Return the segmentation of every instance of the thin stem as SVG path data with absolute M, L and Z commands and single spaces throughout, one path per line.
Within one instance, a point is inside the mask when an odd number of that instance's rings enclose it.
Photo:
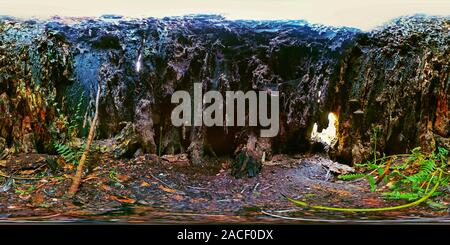
M 160 131 L 159 140 L 159 144 L 158 155 L 160 158 L 162 151 L 162 138 L 163 128 L 164 127 L 160 126 Z
M 376 163 L 377 159 L 377 154 L 376 150 L 377 142 L 377 129 L 378 128 L 374 127 L 374 163 Z
M 73 181 L 68 194 L 69 197 L 73 197 L 76 193 L 78 190 L 81 180 L 83 173 L 83 168 L 85 164 L 89 151 L 91 145 L 95 134 L 96 125 L 98 120 L 98 111 L 100 95 L 101 91 L 101 86 L 99 82 L 98 88 L 95 107 L 95 112 L 94 117 L 91 124 L 90 131 L 88 136 L 87 143 L 79 162 L 76 173 L 73 179 Z

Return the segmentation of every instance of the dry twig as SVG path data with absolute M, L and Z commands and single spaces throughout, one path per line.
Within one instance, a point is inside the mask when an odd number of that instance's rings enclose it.
M 96 101 L 95 106 L 95 112 L 94 117 L 92 121 L 89 133 L 87 140 L 86 148 L 85 148 L 78 165 L 76 173 L 73 179 L 73 181 L 68 194 L 69 197 L 73 197 L 76 193 L 78 191 L 79 185 L 80 185 L 83 172 L 83 168 L 85 164 L 89 151 L 91 145 L 95 134 L 96 125 L 98 120 L 98 112 L 99 102 L 101 91 L 101 87 L 100 82 L 98 86 Z

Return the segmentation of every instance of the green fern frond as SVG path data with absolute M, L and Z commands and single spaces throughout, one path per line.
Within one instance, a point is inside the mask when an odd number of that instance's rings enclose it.
M 442 210 L 443 209 L 447 209 L 448 207 L 447 205 L 437 202 L 431 200 L 427 200 L 426 204 L 434 209 L 438 209 Z
M 78 149 L 77 150 L 67 145 L 55 142 L 54 144 L 53 144 L 55 148 L 59 155 L 63 157 L 66 162 L 74 164 L 74 165 L 78 165 L 78 162 L 82 155 L 86 144 L 84 144 Z
M 372 175 L 367 175 L 366 177 L 370 186 L 371 193 L 372 191 L 373 193 L 376 189 L 377 188 L 375 179 L 374 178 Z
M 366 174 L 358 173 L 354 174 L 345 174 L 338 176 L 338 179 L 346 181 L 351 180 L 362 178 L 366 176 Z
M 71 135 L 72 135 L 73 132 L 81 127 L 83 118 L 81 114 L 82 114 L 82 107 L 84 103 L 84 90 L 81 94 L 72 117 L 69 123 L 68 130 L 68 134 Z
M 398 191 L 393 191 L 391 192 L 386 192 L 382 193 L 382 196 L 387 199 L 399 200 L 403 199 L 405 200 L 412 201 L 416 200 L 420 198 L 419 194 L 415 193 L 402 193 Z
M 450 151 L 442 147 L 438 147 L 438 150 L 439 154 L 445 157 L 448 157 L 449 152 Z
M 392 166 L 391 169 L 394 170 L 404 170 L 409 166 L 412 161 L 410 163 L 409 159 L 402 164 L 396 166 Z
M 390 180 L 392 184 L 389 187 L 390 191 L 382 193 L 383 197 L 390 199 L 394 199 L 417 200 L 425 195 L 429 186 L 438 184 L 444 186 L 448 186 L 450 177 L 445 175 L 439 180 L 434 177 L 437 172 L 442 170 L 448 168 L 447 162 L 448 150 L 440 148 L 435 152 L 431 154 L 424 154 L 419 147 L 413 149 L 409 155 L 404 155 L 405 159 L 400 165 L 391 166 L 388 173 L 383 177 L 384 183 Z M 376 174 L 382 177 L 386 169 L 386 163 L 384 159 L 398 157 L 396 155 L 388 157 L 384 156 L 377 161 L 369 161 L 363 164 L 355 164 L 359 167 L 363 167 L 367 170 L 371 170 L 371 174 L 365 174 L 359 173 L 338 176 L 339 179 L 346 180 L 361 178 L 365 177 L 368 181 L 371 191 L 375 191 L 377 187 L 376 182 L 372 174 Z M 432 196 L 442 195 L 436 191 Z M 411 174 L 411 170 L 415 170 L 415 172 Z
M 434 160 L 429 159 L 427 160 L 421 161 L 421 165 L 420 170 L 425 172 L 429 174 L 430 174 L 435 171 L 436 163 Z
M 82 107 L 84 100 L 84 96 L 85 92 L 83 91 L 80 96 L 80 98 L 77 104 L 75 112 L 75 120 L 77 121 L 81 121 L 82 117 L 81 115 Z
M 356 163 L 355 166 L 356 167 L 362 168 L 367 167 L 369 162 L 365 162 L 367 163 Z
M 422 147 L 417 147 L 411 150 L 411 154 L 413 157 L 417 157 L 422 155 L 421 148 Z

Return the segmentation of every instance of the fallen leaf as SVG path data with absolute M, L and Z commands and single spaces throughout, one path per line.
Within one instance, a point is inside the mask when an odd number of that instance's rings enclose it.
M 43 193 L 39 191 L 40 192 L 38 192 L 32 197 L 32 201 L 34 205 L 39 205 L 43 203 L 44 201 L 44 195 Z
M 93 179 L 97 179 L 99 177 L 95 174 L 96 173 L 92 174 L 86 177 L 83 181 L 84 182 L 86 182 Z
M 8 160 L 0 160 L 0 166 L 5 167 L 6 167 L 7 161 Z
M 102 185 L 101 187 L 103 190 L 110 191 L 112 188 L 110 186 L 106 185 Z
M 173 193 L 177 192 L 176 190 L 166 187 L 162 185 L 159 185 L 158 188 L 166 192 Z
M 178 201 L 180 201 L 184 199 L 185 198 L 181 195 L 174 195 L 173 198 L 174 199 Z
M 117 174 L 116 177 L 122 182 L 127 181 L 129 178 L 129 176 L 122 174 Z
M 203 198 L 193 198 L 189 201 L 192 203 L 200 203 L 208 201 L 207 199 Z
M 63 176 L 68 179 L 73 179 L 73 176 L 68 174 L 64 174 Z
M 20 174 L 23 175 L 28 175 L 32 174 L 37 170 L 33 169 L 30 169 L 32 170 L 26 170 L 20 171 Z
M 30 199 L 31 197 L 31 195 L 27 194 L 20 194 L 19 197 L 20 199 L 25 200 L 25 201 Z
M 147 182 L 145 181 L 144 181 L 142 181 L 140 187 L 147 187 L 151 185 Z
M 111 199 L 122 203 L 128 203 L 132 204 L 135 203 L 135 200 L 131 198 L 126 197 L 112 196 L 111 195 Z

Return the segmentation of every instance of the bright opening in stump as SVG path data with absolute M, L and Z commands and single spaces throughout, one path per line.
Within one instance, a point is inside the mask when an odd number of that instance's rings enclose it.
M 311 140 L 322 143 L 327 145 L 330 146 L 335 142 L 336 137 L 337 119 L 336 115 L 333 113 L 329 113 L 328 116 L 328 127 L 320 132 L 318 132 L 318 124 L 316 123 L 314 124 L 313 129 L 311 136 Z
M 138 59 L 135 66 L 136 70 L 136 72 L 140 72 L 142 64 L 141 63 L 141 54 L 139 54 Z

